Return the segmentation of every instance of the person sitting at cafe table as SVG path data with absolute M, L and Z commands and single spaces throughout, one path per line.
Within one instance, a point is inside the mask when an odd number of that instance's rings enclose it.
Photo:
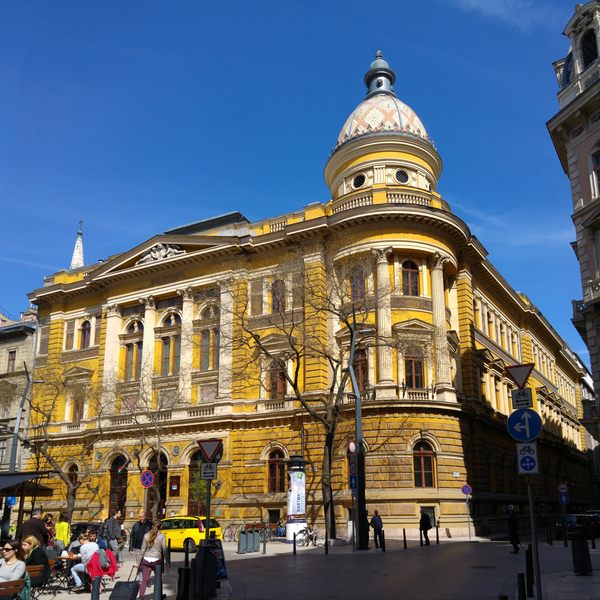
M 9 540 L 4 543 L 2 551 L 3 558 L 0 561 L 0 581 L 11 581 L 18 580 L 23 578 L 26 570 L 21 542 L 16 540 Z
M 43 585 L 49 578 L 51 573 L 48 557 L 46 553 L 35 536 L 27 536 L 22 542 L 22 547 L 26 566 L 35 566 L 42 565 L 43 569 L 40 575 L 31 578 L 31 586 L 35 587 Z
M 88 527 L 87 532 L 88 538 L 90 542 L 94 542 L 98 544 L 99 549 L 106 550 L 108 549 L 106 541 L 101 538 L 97 531 L 94 527 Z
M 87 534 L 81 534 L 78 539 L 81 545 L 80 548 L 80 562 L 76 564 L 72 567 L 71 571 L 75 584 L 73 591 L 81 591 L 85 588 L 79 574 L 87 572 L 86 565 L 91 559 L 94 553 L 98 552 L 98 544 L 94 542 L 89 541 Z

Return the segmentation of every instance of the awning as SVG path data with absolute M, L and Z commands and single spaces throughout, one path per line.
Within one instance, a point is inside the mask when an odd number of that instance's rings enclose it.
M 36 496 L 48 497 L 52 496 L 53 489 L 32 480 L 42 476 L 46 476 L 52 471 L 29 471 L 27 472 L 0 472 L 0 497 L 20 496 L 23 492 L 27 497 Z

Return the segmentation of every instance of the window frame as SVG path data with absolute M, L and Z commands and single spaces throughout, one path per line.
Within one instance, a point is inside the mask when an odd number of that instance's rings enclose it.
M 407 388 L 414 389 L 424 389 L 425 376 L 424 367 L 424 363 L 422 355 L 415 353 L 413 349 L 411 349 L 412 353 L 404 355 L 404 383 Z M 420 385 L 415 385 L 418 383 L 420 378 Z
M 274 281 L 271 285 L 271 314 L 283 313 L 287 310 L 286 301 L 286 284 L 285 280 L 280 278 Z
M 287 379 L 285 373 L 285 362 L 281 359 L 275 359 L 270 366 L 268 373 L 268 398 L 271 400 L 281 400 L 285 398 L 287 394 Z
M 91 333 L 92 329 L 90 321 L 86 319 L 81 325 L 80 330 L 80 349 L 86 349 L 90 347 L 91 343 Z
M 16 360 L 16 356 L 17 350 L 12 350 L 14 351 L 9 351 L 8 354 L 7 373 L 13 373 L 15 372 Z
M 267 488 L 269 493 L 277 493 L 286 492 L 287 484 L 287 480 L 284 461 L 285 457 L 283 452 L 279 449 L 276 449 L 269 453 L 267 464 L 268 479 Z
M 583 63 L 583 69 L 584 71 L 592 65 L 598 58 L 598 50 L 597 37 L 595 32 L 593 29 L 587 31 L 581 38 L 580 46 L 581 48 L 581 55 Z M 593 46 L 587 41 L 589 40 L 593 40 Z
M 407 260 L 402 263 L 402 295 L 407 296 L 418 297 L 420 294 L 420 283 L 419 270 L 418 265 L 413 261 Z
M 356 302 L 364 300 L 366 296 L 366 278 L 365 269 L 361 266 L 356 266 L 351 268 L 348 277 L 350 299 L 352 302 Z
M 436 488 L 436 472 L 435 453 L 432 446 L 427 442 L 420 440 L 414 445 L 412 455 L 413 461 L 413 483 L 415 488 L 422 489 L 432 489 Z M 426 458 L 429 458 L 431 462 L 431 470 L 426 470 L 424 463 Z M 431 485 L 426 485 L 426 478 L 427 474 L 431 474 Z M 421 485 L 418 485 L 417 479 L 418 475 L 421 479 Z M 429 450 L 423 450 L 423 447 L 427 447 Z M 417 469 L 417 463 L 419 463 L 420 469 Z
M 365 349 L 358 349 L 355 354 L 354 359 L 353 367 L 358 387 L 358 391 L 362 392 L 366 391 L 369 385 L 369 367 L 368 354 Z

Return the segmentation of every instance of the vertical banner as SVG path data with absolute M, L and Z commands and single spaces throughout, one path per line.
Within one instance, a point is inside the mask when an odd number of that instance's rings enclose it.
M 288 473 L 288 488 L 287 509 L 288 519 L 290 515 L 300 516 L 305 514 L 305 474 L 301 471 L 292 471 Z

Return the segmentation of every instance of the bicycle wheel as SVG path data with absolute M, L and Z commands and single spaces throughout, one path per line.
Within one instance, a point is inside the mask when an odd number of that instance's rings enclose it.
M 325 538 L 319 533 L 315 533 L 313 536 L 313 542 L 315 546 L 324 546 L 325 542 Z

